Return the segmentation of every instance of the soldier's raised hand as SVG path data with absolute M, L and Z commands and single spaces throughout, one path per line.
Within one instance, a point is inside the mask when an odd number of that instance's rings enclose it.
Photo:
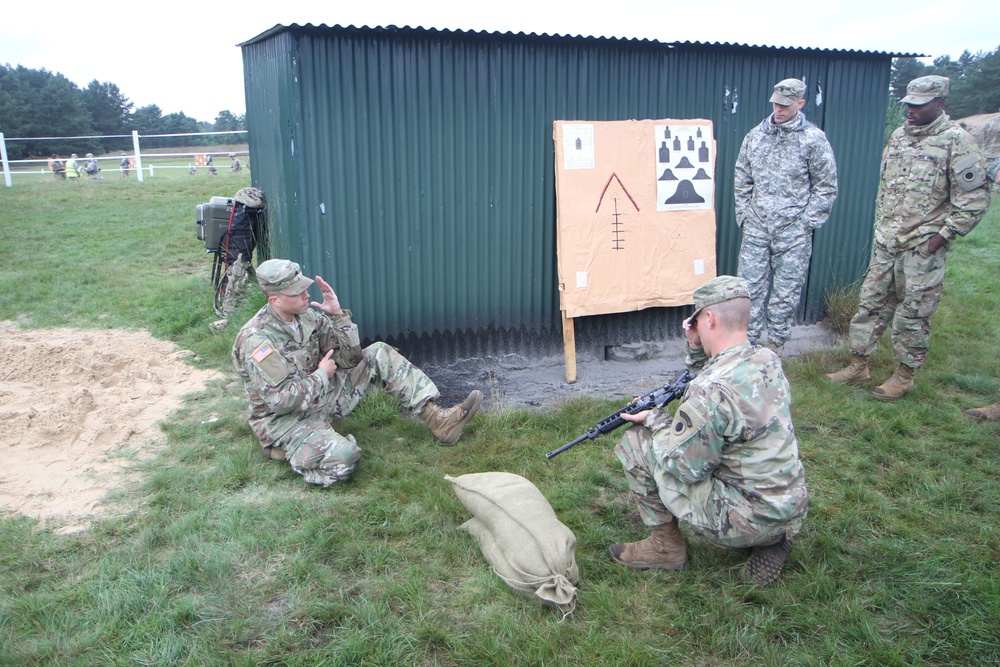
M 315 281 L 320 290 L 321 295 L 323 299 L 321 303 L 313 301 L 311 305 L 331 316 L 344 314 L 339 301 L 339 299 L 333 289 L 321 276 L 317 275 Z

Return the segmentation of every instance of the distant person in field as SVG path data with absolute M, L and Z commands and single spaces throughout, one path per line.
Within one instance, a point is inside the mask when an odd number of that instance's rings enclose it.
M 102 178 L 100 175 L 100 167 L 97 160 L 92 153 L 87 153 L 86 156 L 87 161 L 83 169 L 91 180 L 96 180 Z
M 867 385 L 870 381 L 869 360 L 885 330 L 890 329 L 894 356 L 899 365 L 892 377 L 870 392 L 875 400 L 890 401 L 901 399 L 914 388 L 914 373 L 925 364 L 930 338 L 930 322 L 942 296 L 948 249 L 955 239 L 971 232 L 986 214 L 991 198 L 984 159 L 974 139 L 944 112 L 951 81 L 946 77 L 932 75 L 912 79 L 901 102 L 906 106 L 906 122 L 893 132 L 883 152 L 871 257 L 861 290 L 859 307 L 850 324 L 849 347 L 853 360 L 844 369 L 824 376 L 832 382 L 848 385 Z
M 197 165 L 192 163 L 189 163 L 189 174 L 192 175 L 197 175 L 198 171 Z
M 78 157 L 76 153 L 72 153 L 65 166 L 65 173 L 67 178 L 72 182 L 78 182 L 81 174 L 79 165 L 77 161 Z
M 483 401 L 483 392 L 474 389 L 462 403 L 445 409 L 436 404 L 440 394 L 434 382 L 390 345 L 378 341 L 362 349 L 358 329 L 349 310 L 343 309 L 332 287 L 317 275 L 315 279 L 323 301 L 310 303 L 308 290 L 314 281 L 303 275 L 297 262 L 273 258 L 260 264 L 255 273 L 268 302 L 240 331 L 231 350 L 234 367 L 244 383 L 250 406 L 249 422 L 262 447 L 266 458 L 288 461 L 293 470 L 307 482 L 327 487 L 350 479 L 361 462 L 361 451 L 352 435 L 341 435 L 331 425 L 351 413 L 371 386 L 379 386 L 399 402 L 404 411 L 417 416 L 442 443 L 455 444 Z
M 53 173 L 56 180 L 65 180 L 66 176 L 66 171 L 65 164 L 59 159 L 57 154 L 53 153 L 49 161 L 49 168 Z
M 987 406 L 963 411 L 968 416 L 980 422 L 991 421 L 1000 421 L 1000 402 Z M 993 185 L 995 191 L 1000 185 L 1000 157 L 997 157 L 992 163 L 987 170 L 987 175 L 988 179 Z
M 131 164 L 129 158 L 125 152 L 122 152 L 122 158 L 120 164 L 122 176 L 124 178 L 128 178 L 129 176 Z
M 214 166 L 212 154 L 208 154 L 206 160 L 206 165 L 208 168 L 211 176 L 218 176 L 217 168 Z
M 237 157 L 235 153 L 230 153 L 229 156 L 232 160 L 231 171 L 235 173 L 242 172 L 242 164 L 238 157 Z

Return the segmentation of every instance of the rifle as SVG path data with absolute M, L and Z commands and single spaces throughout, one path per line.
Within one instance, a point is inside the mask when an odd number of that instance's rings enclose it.
M 601 435 L 612 431 L 628 423 L 620 417 L 621 413 L 635 414 L 654 407 L 661 408 L 671 401 L 682 396 L 693 376 L 689 371 L 685 370 L 674 382 L 655 389 L 643 395 L 623 408 L 599 420 L 596 426 L 590 428 L 585 434 L 570 442 L 546 454 L 546 459 L 551 459 L 587 439 L 594 440 Z

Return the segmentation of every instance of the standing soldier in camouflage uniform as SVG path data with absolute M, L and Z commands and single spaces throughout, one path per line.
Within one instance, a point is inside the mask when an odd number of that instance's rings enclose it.
M 750 291 L 745 279 L 721 275 L 694 291 L 695 311 L 685 322 L 689 371 L 701 371 L 690 383 L 673 420 L 668 411 L 657 409 L 620 417 L 637 425 L 628 429 L 614 450 L 623 464 L 642 522 L 653 529 L 651 536 L 639 542 L 613 545 L 610 549 L 612 559 L 631 568 L 680 570 L 688 563 L 687 549 L 677 521 L 684 521 L 714 544 L 728 548 L 754 548 L 742 572 L 743 579 L 766 585 L 777 578 L 808 510 L 808 495 L 790 413 L 790 390 L 779 359 L 772 351 L 748 343 L 747 328 L 750 315 Z
M 292 468 L 308 482 L 326 487 L 349 479 L 360 463 L 361 451 L 352 435 L 342 436 L 331 427 L 331 423 L 351 413 L 373 382 L 382 386 L 392 396 L 398 399 L 405 410 L 418 415 L 436 437 L 446 444 L 454 444 L 482 403 L 483 393 L 474 389 L 462 404 L 444 410 L 435 404 L 440 394 L 432 381 L 388 344 L 378 342 L 361 349 L 357 327 L 351 320 L 351 311 L 342 309 L 333 288 L 319 276 L 315 277 L 324 301 L 309 303 L 308 288 L 314 281 L 302 275 L 298 263 L 274 258 L 259 265 L 255 275 L 269 302 L 238 333 L 232 351 L 234 367 L 244 381 L 250 404 L 250 425 L 259 439 L 266 458 L 289 461 Z
M 835 157 L 823 131 L 807 120 L 802 110 L 806 85 L 798 79 L 786 79 L 775 85 L 771 99 L 773 113 L 747 134 L 742 144 L 735 166 L 735 185 L 736 218 L 743 235 L 739 258 L 738 275 L 748 281 L 751 294 L 751 318 L 748 332 L 750 343 L 757 344 L 761 341 L 766 320 L 768 347 L 777 352 L 789 338 L 793 319 L 808 272 L 814 233 L 829 218 L 838 190 Z M 768 299 L 768 282 L 773 281 Z
M 53 173 L 56 180 L 66 180 L 66 171 L 65 164 L 59 159 L 57 154 L 53 153 L 49 161 L 49 168 Z
M 902 102 L 907 106 L 906 123 L 894 131 L 884 151 L 870 265 L 861 288 L 859 309 L 851 321 L 849 339 L 852 363 L 840 371 L 825 376 L 833 382 L 851 385 L 867 384 L 870 380 L 869 359 L 885 329 L 892 323 L 892 341 L 898 368 L 890 379 L 871 392 L 876 399 L 889 401 L 904 397 L 914 385 L 914 372 L 924 364 L 929 343 L 930 320 L 941 298 L 947 250 L 956 237 L 968 234 L 985 215 L 991 199 L 981 152 L 970 135 L 943 112 L 949 89 L 949 78 L 925 75 L 910 82 Z

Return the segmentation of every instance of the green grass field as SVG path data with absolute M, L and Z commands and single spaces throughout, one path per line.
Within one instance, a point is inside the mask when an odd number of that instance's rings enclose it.
M 308 487 L 282 463 L 264 461 L 245 421 L 242 388 L 230 376 L 163 421 L 167 445 L 136 481 L 110 500 L 121 516 L 98 520 L 88 532 L 61 536 L 23 517 L 0 518 L 0 666 L 96 665 L 621 665 L 1000 665 L 1000 424 L 974 424 L 960 410 L 1000 400 L 1000 290 L 1000 204 L 988 218 L 952 248 L 944 300 L 935 318 L 930 357 L 911 396 L 892 404 L 873 401 L 863 389 L 827 385 L 821 375 L 849 360 L 844 348 L 786 361 L 794 398 L 793 412 L 812 498 L 810 515 L 782 578 L 771 587 L 750 587 L 738 578 L 746 555 L 690 539 L 691 566 L 680 572 L 637 573 L 612 563 L 605 554 L 610 543 L 644 536 L 608 436 L 546 462 L 544 453 L 571 439 L 619 405 L 623 396 L 573 401 L 542 414 L 503 410 L 476 416 L 459 447 L 439 447 L 418 421 L 396 417 L 396 405 L 384 394 L 370 395 L 339 430 L 356 435 L 366 458 L 351 482 L 326 490 Z M 0 226 L 8 240 L 0 249 L 0 318 L 27 327 L 142 328 L 194 351 L 203 366 L 229 371 L 228 353 L 236 327 L 213 333 L 208 257 L 194 235 L 194 205 L 249 185 L 249 177 L 221 171 L 218 180 L 179 172 L 141 184 L 116 178 L 73 185 L 43 179 L 17 181 L 13 189 L 0 188 Z M 570 619 L 513 592 L 491 571 L 473 538 L 457 528 L 469 516 L 442 477 L 489 470 L 509 471 L 533 480 L 578 539 L 576 555 L 582 578 L 577 610 Z M 874 373 L 879 381 L 893 371 L 886 343 L 875 357 Z

